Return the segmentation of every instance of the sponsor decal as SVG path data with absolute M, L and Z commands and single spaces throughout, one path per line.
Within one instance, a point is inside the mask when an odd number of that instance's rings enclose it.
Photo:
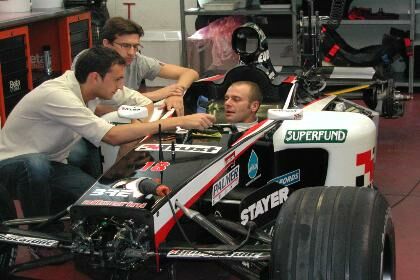
M 280 205 L 284 203 L 288 198 L 289 190 L 287 187 L 279 188 L 280 186 L 275 183 L 267 185 L 264 187 L 251 194 L 246 198 L 245 198 L 241 204 L 241 208 L 242 210 L 240 214 L 241 222 L 242 225 L 246 225 L 247 222 L 252 221 L 258 222 L 256 224 L 262 225 L 277 215 Z
M 287 187 L 298 182 L 300 182 L 300 169 L 296 169 L 298 170 L 295 170 L 277 177 L 270 180 L 269 183 L 274 182 Z
M 248 161 L 248 177 L 252 179 L 256 177 L 258 170 L 258 157 L 254 150 L 252 150 L 251 154 Z
M 231 170 L 221 178 L 213 185 L 212 196 L 212 205 L 214 205 L 219 201 L 225 196 L 234 188 L 239 184 L 239 165 L 237 165 Z
M 222 148 L 223 147 L 217 146 L 195 145 L 179 144 L 175 144 L 175 152 L 193 152 L 198 153 L 213 154 L 217 154 Z M 134 150 L 138 151 L 159 151 L 159 144 L 145 144 L 141 145 Z M 171 152 L 172 151 L 171 144 L 162 144 L 162 150 L 165 151 Z
M 132 189 L 108 189 L 96 188 L 98 189 L 94 189 L 91 193 L 87 194 L 90 196 L 101 196 L 120 197 L 127 197 L 134 192 L 133 191 Z
M 269 51 L 267 50 L 261 53 L 260 54 L 257 59 L 257 61 L 261 63 L 267 61 L 270 57 L 269 55 Z
M 136 106 L 132 106 L 122 105 L 124 106 L 120 106 L 118 109 L 122 111 L 127 111 L 136 112 L 144 108 L 145 107 Z
M 364 179 L 365 175 L 369 176 L 368 182 L 371 183 L 373 182 L 374 170 L 374 150 L 370 150 L 357 154 L 356 159 L 356 166 L 363 166 L 364 168 L 364 173 L 356 178 L 356 186 L 363 186 L 365 185 L 365 181 Z
M 195 250 L 177 250 L 175 249 L 168 252 L 167 255 L 168 258 L 180 257 L 189 258 L 210 257 L 219 258 L 220 256 L 234 258 L 253 258 L 258 259 L 264 256 L 264 253 L 260 252 L 251 252 L 237 251 L 227 254 L 219 255 L 222 253 L 219 251 L 211 251 L 211 250 L 204 252 L 199 251 Z M 211 254 L 216 254 L 214 255 Z
M 80 204 L 84 205 L 97 206 L 104 206 L 117 207 L 136 208 L 141 209 L 146 207 L 147 203 L 126 202 L 116 201 L 95 200 L 85 200 Z
M 232 152 L 232 153 L 228 155 L 225 159 L 225 164 L 227 167 L 231 164 L 234 163 L 235 157 L 235 151 Z
M 312 130 L 287 130 L 285 136 L 284 143 L 289 144 L 296 143 L 300 144 L 305 143 L 344 143 L 346 139 L 348 130 L 344 129 L 316 129 Z
M 0 240 L 7 242 L 36 246 L 49 247 L 57 247 L 59 242 L 55 240 L 46 239 L 40 238 L 29 237 L 16 235 L 14 234 L 0 234 Z
M 10 93 L 13 93 L 17 91 L 21 90 L 22 86 L 21 85 L 21 81 L 17 79 L 15 80 L 10 80 L 9 83 L 9 89 Z
M 254 182 L 261 177 L 261 174 L 258 174 L 258 175 L 246 183 L 245 186 L 247 186 L 247 187 L 253 183 Z
M 222 157 L 215 161 L 201 173 L 194 177 L 173 195 L 171 199 L 174 203 L 176 199 L 188 207 L 195 203 L 207 190 L 211 188 L 215 181 L 219 178 L 220 174 L 224 174 L 226 171 L 225 157 L 234 150 L 237 156 L 240 155 L 249 149 L 249 147 L 265 134 L 269 130 L 277 126 L 277 122 L 266 119 L 249 129 L 238 139 L 231 145 L 233 150 L 226 153 L 226 156 Z M 163 243 L 174 225 L 172 213 L 169 211 L 159 211 L 153 214 L 154 228 L 154 237 L 155 246 L 158 247 Z M 160 209 L 170 209 L 167 201 Z M 182 214 L 182 210 L 177 210 L 177 215 Z M 239 220 L 239 212 L 237 216 Z

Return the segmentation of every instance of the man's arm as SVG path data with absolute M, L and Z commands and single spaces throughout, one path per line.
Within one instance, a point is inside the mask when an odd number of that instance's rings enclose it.
M 184 112 L 182 96 L 186 89 L 190 87 L 193 82 L 198 79 L 199 75 L 195 70 L 171 64 L 163 64 L 160 70 L 158 76 L 159 77 L 167 79 L 177 80 L 176 83 L 155 91 L 152 91 L 144 94 L 145 96 L 154 101 L 165 99 L 165 106 L 167 110 L 175 108 L 177 116 L 183 116 Z
M 179 66 L 172 64 L 163 64 L 157 76 L 161 78 L 167 79 L 176 80 L 176 83 L 165 87 L 158 90 L 145 93 L 143 95 L 154 101 L 157 101 L 166 98 L 170 96 L 182 96 L 185 90 L 190 87 L 193 82 L 198 79 L 199 75 L 195 70 Z
M 147 97 L 153 101 L 159 101 L 163 99 L 165 99 L 171 96 L 182 96 L 184 92 L 184 88 L 176 84 L 172 84 L 154 91 L 144 92 L 142 94 Z
M 168 79 L 177 80 L 176 84 L 181 87 L 185 90 L 190 87 L 190 86 L 193 82 L 199 78 L 198 74 L 195 70 L 175 65 L 171 64 L 164 64 L 161 68 L 159 73 L 158 75 L 159 77 Z
M 187 129 L 205 129 L 211 126 L 215 121 L 215 117 L 208 114 L 195 114 L 186 116 L 170 118 L 148 123 L 136 123 L 120 125 L 112 127 L 101 140 L 112 145 L 118 145 L 130 142 L 141 138 L 150 134 L 156 134 L 159 129 L 159 124 L 161 124 L 161 131 L 175 130 L 177 126 Z
M 118 109 L 117 107 L 112 105 L 108 105 L 98 104 L 95 109 L 95 115 L 100 116 L 102 116 L 106 114 L 117 110 Z M 148 116 L 150 117 L 153 113 L 154 108 L 153 103 L 149 103 L 149 104 L 142 107 L 146 107 L 148 111 Z

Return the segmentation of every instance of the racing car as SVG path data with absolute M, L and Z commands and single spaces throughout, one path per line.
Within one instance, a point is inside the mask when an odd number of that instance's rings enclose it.
M 186 113 L 205 111 L 215 113 L 219 122 L 205 131 L 185 130 L 161 133 L 147 137 L 119 160 L 76 202 L 66 210 L 54 216 L 28 219 L 13 219 L 14 211 L 6 193 L 1 196 L 7 203 L 1 203 L 0 250 L 0 269 L 2 274 L 8 274 L 35 266 L 73 259 L 77 268 L 95 279 L 122 279 L 154 277 L 164 271 L 174 280 L 176 263 L 187 261 L 213 262 L 243 279 L 395 279 L 395 238 L 390 208 L 383 196 L 375 189 L 373 179 L 377 133 L 378 113 L 362 106 L 334 95 L 309 94 L 303 85 L 309 82 L 307 73 L 284 77 L 271 68 L 268 51 L 260 48 L 265 38 L 261 37 L 252 52 L 242 50 L 243 65 L 236 67 L 223 76 L 212 77 L 194 83 L 185 95 Z M 235 130 L 234 126 L 223 121 L 223 97 L 228 85 L 239 80 L 257 81 L 263 92 L 264 99 L 257 124 L 242 132 Z M 68 254 L 21 265 L 14 265 L 16 245 L 64 249 Z M 72 236 L 68 238 L 42 231 L 43 227 L 58 222 L 68 223 Z M 144 183 L 167 186 L 172 190 L 165 197 L 155 196 L 144 188 Z M 22 224 L 32 224 L 31 231 L 17 229 Z

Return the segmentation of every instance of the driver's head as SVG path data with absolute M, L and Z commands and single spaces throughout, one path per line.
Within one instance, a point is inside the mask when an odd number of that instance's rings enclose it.
M 228 89 L 225 95 L 224 108 L 226 121 L 230 123 L 249 123 L 253 122 L 257 120 L 256 114 L 261 104 L 262 100 L 262 95 L 261 91 L 259 87 L 256 83 L 248 81 L 240 81 L 232 84 Z

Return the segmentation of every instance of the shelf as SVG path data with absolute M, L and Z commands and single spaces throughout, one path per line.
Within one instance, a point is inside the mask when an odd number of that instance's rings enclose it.
M 341 23 L 343 25 L 410 25 L 410 20 L 407 15 L 403 15 L 405 16 L 399 16 L 401 17 L 400 19 L 390 20 L 342 20 Z
M 414 39 L 413 44 L 414 46 L 419 45 L 420 45 L 420 33 L 419 35 L 418 33 L 414 35 Z
M 281 9 L 277 8 L 269 9 L 243 9 L 229 10 L 211 11 L 207 11 L 203 9 L 197 8 L 191 8 L 184 11 L 184 15 L 292 15 L 293 13 L 291 9 Z
M 414 14 L 420 14 L 420 3 L 415 3 L 415 7 Z
M 404 76 L 405 77 L 402 76 L 395 78 L 396 82 L 396 86 L 399 87 L 408 87 L 408 78 Z M 420 78 L 418 77 L 414 77 L 413 80 L 413 87 L 420 87 Z
M 395 82 L 395 86 L 398 87 L 408 87 L 409 85 L 409 80 L 407 76 L 406 76 L 404 72 L 398 72 L 393 74 L 393 78 Z
M 273 7 L 273 6 L 254 9 L 248 8 L 241 8 L 232 10 L 207 10 L 197 7 L 195 3 L 192 8 L 185 8 L 185 0 L 180 0 L 180 13 L 181 23 L 182 45 L 182 62 L 184 66 L 189 66 L 187 54 L 187 31 L 185 18 L 188 16 L 238 16 L 238 15 L 251 17 L 256 16 L 279 16 L 286 19 L 288 24 L 287 30 L 289 30 L 289 22 L 290 24 L 290 34 L 288 33 L 282 37 L 273 37 L 273 35 L 267 35 L 270 47 L 270 55 L 272 62 L 285 65 L 299 65 L 297 34 L 296 9 L 296 0 L 291 0 L 291 3 L 286 5 Z M 255 21 L 252 18 L 251 21 Z

